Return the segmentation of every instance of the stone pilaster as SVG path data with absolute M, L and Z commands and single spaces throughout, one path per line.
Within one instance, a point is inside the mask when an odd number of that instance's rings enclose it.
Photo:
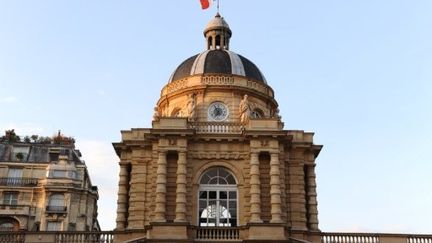
M 176 216 L 174 221 L 177 222 L 186 222 L 186 192 L 187 194 L 186 186 L 187 182 L 186 177 L 187 173 L 186 160 L 186 152 L 184 151 L 180 151 L 179 153 L 178 151 L 177 172 L 177 177 L 176 182 L 177 186 L 176 191 L 176 211 L 175 209 Z
M 147 168 L 145 162 L 141 162 L 132 165 L 132 168 L 130 178 L 130 185 L 129 204 L 129 208 L 128 213 L 129 211 L 128 224 L 128 229 L 139 229 L 144 228 L 145 212 L 145 198 L 146 188 L 145 186 L 147 174 Z
M 250 155 L 250 208 L 250 212 L 251 216 L 249 222 L 254 223 L 258 223 L 262 222 L 261 215 L 261 201 L 260 180 L 259 175 L 260 173 L 259 168 L 259 164 L 258 153 L 253 151 Z
M 119 187 L 118 191 L 117 210 L 117 217 L 116 222 L 117 224 L 116 229 L 119 230 L 124 230 L 127 226 L 127 217 L 126 219 L 128 204 L 128 185 L 129 181 L 128 169 L 128 165 L 124 163 L 120 163 L 119 182 L 118 187 Z
M 166 185 L 167 181 L 166 178 L 167 172 L 167 168 L 166 151 L 159 151 L 157 165 L 156 189 L 155 210 L 155 216 L 153 221 L 158 222 L 166 222 Z
M 317 203 L 316 182 L 315 165 L 307 165 L 306 168 L 306 174 L 307 186 L 306 184 L 307 192 L 306 190 L 308 213 L 308 222 L 309 230 L 317 231 L 319 230 L 318 225 L 318 216 Z
M 294 230 L 307 230 L 306 202 L 304 172 L 304 165 L 300 160 L 292 158 L 290 162 L 289 174 L 290 186 L 289 200 L 290 202 L 290 218 L 293 231 Z
M 282 215 L 281 205 L 281 201 L 280 178 L 280 170 L 279 153 L 275 152 L 271 152 L 270 169 L 270 182 L 271 190 L 270 188 L 271 200 L 271 223 L 282 223 L 281 215 Z

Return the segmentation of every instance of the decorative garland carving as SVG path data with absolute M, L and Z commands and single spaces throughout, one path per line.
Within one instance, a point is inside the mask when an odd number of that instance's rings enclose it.
M 167 85 L 166 90 L 167 93 L 175 92 L 176 91 L 184 88 L 187 87 L 188 80 L 186 79 L 181 79 Z
M 259 91 L 263 93 L 267 93 L 267 87 L 256 82 L 250 81 L 248 81 L 247 84 L 247 86 L 251 88 Z

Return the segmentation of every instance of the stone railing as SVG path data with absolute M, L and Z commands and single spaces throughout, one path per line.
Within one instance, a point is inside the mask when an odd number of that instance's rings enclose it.
M 240 238 L 240 228 L 238 227 L 198 227 L 196 233 L 196 239 L 201 240 L 239 240 Z
M 4 231 L 0 232 L 0 243 L 25 243 L 25 233 L 18 233 L 2 232 Z
M 32 232 L 27 231 L 9 232 L 0 232 L 0 243 L 34 243 L 38 242 L 53 243 L 115 243 L 120 242 L 139 243 L 146 242 L 146 233 L 144 229 L 139 231 L 116 231 L 84 232 L 80 231 L 74 232 L 50 232 L 46 231 Z M 314 240 L 311 241 L 293 238 L 289 238 L 290 242 L 295 243 L 386 243 L 432 243 L 432 235 L 391 234 L 357 233 L 331 233 L 317 232 L 310 235 Z M 195 241 L 200 242 L 207 241 L 211 242 L 216 241 L 242 242 L 247 234 L 240 232 L 247 229 L 240 227 L 194 227 L 195 231 Z M 135 234 L 135 240 L 126 241 L 125 239 L 130 238 L 130 234 Z
M 229 134 L 241 134 L 244 129 L 243 125 L 241 123 L 223 122 L 190 122 L 188 125 L 190 129 L 195 129 L 197 133 L 210 134 L 224 133 Z
M 58 243 L 113 243 L 114 241 L 114 233 L 110 231 L 111 232 L 72 232 L 60 233 L 56 233 L 55 242 Z
M 321 243 L 432 243 L 432 235 L 417 235 L 399 234 L 363 233 L 320 233 L 321 237 Z
M 24 178 L 20 177 L 16 178 L 4 177 L 2 178 L 0 178 L 0 186 L 11 186 L 24 187 L 33 186 L 37 186 L 38 182 L 38 179 L 34 178 Z
M 371 234 L 366 234 L 346 233 L 322 233 L 321 240 L 322 243 L 374 243 L 379 243 L 379 238 L 377 235 Z
M 45 231 L 33 232 L 25 231 L 23 232 L 0 232 L 0 243 L 34 243 L 38 242 L 53 243 L 114 243 L 114 231 L 90 232 L 53 232 Z

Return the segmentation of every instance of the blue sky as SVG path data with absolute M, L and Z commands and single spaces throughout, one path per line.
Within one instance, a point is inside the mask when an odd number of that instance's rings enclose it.
M 432 146 L 432 0 L 287 1 L 283 0 L 267 1 L 221 0 L 221 12 L 233 30 L 230 49 L 245 56 L 257 64 L 275 91 L 286 129 L 315 131 L 315 143 L 325 145 L 317 161 L 318 200 L 320 227 L 322 231 L 351 231 L 432 233 L 432 166 L 430 154 Z M 215 14 L 215 8 L 202 12 L 198 0 L 169 1 L 121 0 L 42 0 L 0 0 L 0 131 L 14 127 L 19 134 L 38 134 L 48 136 L 61 129 L 64 134 L 76 137 L 95 184 L 100 187 L 99 220 L 105 230 L 115 228 L 115 219 L 118 164 L 110 142 L 120 141 L 120 131 L 134 127 L 150 127 L 153 108 L 171 73 L 180 62 L 204 49 L 203 28 Z

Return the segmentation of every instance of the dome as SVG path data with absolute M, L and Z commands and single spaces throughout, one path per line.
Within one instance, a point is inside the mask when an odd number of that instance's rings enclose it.
M 195 75 L 212 74 L 235 75 L 243 76 L 249 79 L 260 82 L 266 83 L 265 77 L 257 67 L 256 65 L 246 58 L 231 51 L 221 49 L 223 50 L 208 50 L 193 56 L 187 59 L 178 66 L 170 78 L 169 82 L 171 82 Z
M 224 20 L 225 19 L 218 14 L 207 24 L 207 25 L 204 31 L 204 35 L 206 35 L 207 32 L 211 30 L 224 28 L 230 32 L 231 32 L 228 23 Z
M 207 50 L 201 53 L 188 58 L 177 67 L 170 78 L 169 83 L 178 80 L 180 80 L 189 76 L 210 74 L 217 75 L 238 75 L 257 82 L 266 83 L 265 78 L 256 65 L 246 58 L 229 50 L 229 44 L 232 33 L 228 23 L 218 13 L 207 25 L 204 31 L 204 36 L 207 43 Z

